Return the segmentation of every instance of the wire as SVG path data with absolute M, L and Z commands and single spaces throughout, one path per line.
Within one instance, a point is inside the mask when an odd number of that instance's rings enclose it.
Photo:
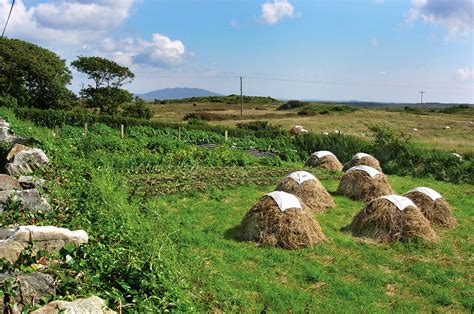
M 13 9 L 15 2 L 15 0 L 13 0 L 12 3 L 7 19 L 4 27 L 2 33 L 1 38 L 3 38 L 5 33 L 6 29 L 7 26 Z

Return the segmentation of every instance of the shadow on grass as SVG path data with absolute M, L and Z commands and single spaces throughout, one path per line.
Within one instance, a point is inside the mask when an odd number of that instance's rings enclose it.
M 244 242 L 240 234 L 240 225 L 236 225 L 236 226 L 230 228 L 224 231 L 224 239 L 229 240 L 233 240 L 239 242 Z

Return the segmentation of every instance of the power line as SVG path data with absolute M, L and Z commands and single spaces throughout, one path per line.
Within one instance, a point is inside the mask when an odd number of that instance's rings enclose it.
M 13 0 L 12 3 L 7 19 L 4 27 L 2 33 L 1 38 L 3 38 L 9 21 L 11 15 L 15 2 L 15 0 Z

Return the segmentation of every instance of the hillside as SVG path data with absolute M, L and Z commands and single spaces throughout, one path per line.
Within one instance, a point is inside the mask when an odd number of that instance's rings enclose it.
M 138 94 L 137 96 L 141 97 L 146 101 L 152 101 L 156 99 L 161 100 L 179 99 L 195 97 L 216 96 L 221 95 L 207 90 L 196 88 L 178 87 L 176 88 L 168 88 L 157 90 L 152 91 L 144 94 Z

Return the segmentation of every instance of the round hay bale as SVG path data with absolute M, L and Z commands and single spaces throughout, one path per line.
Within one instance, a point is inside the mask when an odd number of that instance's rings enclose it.
M 307 161 L 305 165 L 311 167 L 328 169 L 329 170 L 342 171 L 343 167 L 343 166 L 336 156 L 332 153 L 328 151 L 317 151 L 319 152 L 314 152 Z
M 382 170 L 379 161 L 374 157 L 368 154 L 364 153 L 358 153 L 353 156 L 351 160 L 345 164 L 344 163 L 343 171 L 346 171 L 351 168 L 355 166 L 364 165 L 369 166 L 381 172 L 382 172 Z
M 440 225 L 447 228 L 454 228 L 457 224 L 457 220 L 453 217 L 450 204 L 437 192 L 429 188 L 425 187 L 420 187 L 407 192 L 404 196 L 412 200 L 421 211 L 426 218 L 433 224 Z
M 384 174 L 375 169 L 368 166 L 357 166 L 350 169 L 342 176 L 336 193 L 346 196 L 354 200 L 362 200 L 367 202 L 378 197 L 394 193 Z
M 317 178 L 308 172 L 304 171 L 297 171 L 289 175 L 280 182 L 275 189 L 275 191 L 283 191 L 294 195 L 300 199 L 306 206 L 308 211 L 312 213 L 317 212 L 323 212 L 330 208 L 335 207 L 335 203 L 331 196 Z
M 286 249 L 296 249 L 302 247 L 309 247 L 326 240 L 317 221 L 312 218 L 305 210 L 306 206 L 298 201 L 297 207 L 286 208 L 285 210 L 281 210 L 276 200 L 270 194 L 277 194 L 286 197 L 290 196 L 297 200 L 296 196 L 283 192 L 273 192 L 264 196 L 247 212 L 242 221 L 239 228 L 239 235 L 242 240 L 247 241 L 255 241 L 261 245 L 279 247 Z
M 368 237 L 380 241 L 392 242 L 397 241 L 404 241 L 412 239 L 421 239 L 427 241 L 434 241 L 438 238 L 435 232 L 431 227 L 430 222 L 424 217 L 420 210 L 412 201 L 405 197 L 396 195 L 388 195 L 372 200 L 366 207 L 356 214 L 349 228 L 354 236 L 363 237 Z

